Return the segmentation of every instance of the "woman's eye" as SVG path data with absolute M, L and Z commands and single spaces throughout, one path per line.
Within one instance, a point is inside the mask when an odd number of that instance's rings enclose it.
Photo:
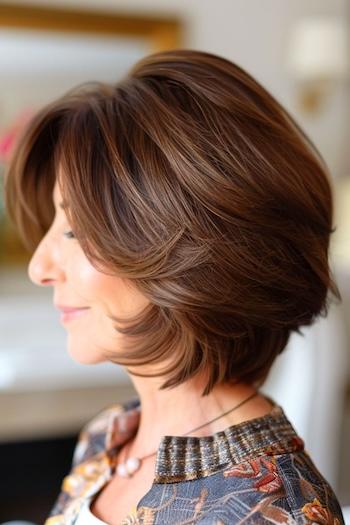
M 67 232 L 63 232 L 63 235 L 67 238 L 72 239 L 70 238 L 75 238 L 75 236 L 73 232 L 71 231 L 65 231 Z

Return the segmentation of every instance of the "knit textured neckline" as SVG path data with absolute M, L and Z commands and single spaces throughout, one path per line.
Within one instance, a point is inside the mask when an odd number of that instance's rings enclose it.
M 256 460 L 256 456 L 281 454 L 300 450 L 304 450 L 304 442 L 299 436 L 284 412 L 283 408 L 268 396 L 264 395 L 266 399 L 272 403 L 273 407 L 270 412 L 262 416 L 236 424 L 207 436 L 162 436 L 156 455 L 155 475 L 154 482 L 159 483 L 167 483 L 195 479 L 214 474 L 223 469 L 245 462 Z M 116 452 L 137 430 L 140 417 L 140 401 L 137 397 L 122 404 L 122 410 L 113 415 L 110 422 L 105 444 L 111 459 Z

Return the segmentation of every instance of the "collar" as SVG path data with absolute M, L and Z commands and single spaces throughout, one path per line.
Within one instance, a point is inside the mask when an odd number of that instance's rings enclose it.
M 280 454 L 304 450 L 304 441 L 300 438 L 284 412 L 283 408 L 270 397 L 265 395 L 274 407 L 268 414 L 233 425 L 223 430 L 208 436 L 195 437 L 191 436 L 172 436 L 166 435 L 162 437 L 156 454 L 155 476 L 154 483 L 167 483 L 195 479 L 213 474 L 223 468 L 247 461 L 256 460 L 257 456 Z M 140 418 L 140 399 L 136 397 L 121 405 L 122 409 L 110 415 L 105 442 L 105 449 L 112 467 L 114 457 L 123 444 L 136 433 Z

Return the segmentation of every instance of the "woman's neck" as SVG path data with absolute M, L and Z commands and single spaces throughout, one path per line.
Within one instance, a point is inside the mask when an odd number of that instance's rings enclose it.
M 247 420 L 264 415 L 271 411 L 272 407 L 271 403 L 260 393 L 228 414 L 206 425 L 194 433 L 188 431 L 203 425 L 243 402 L 257 390 L 249 384 L 241 382 L 234 384 L 224 384 L 216 385 L 208 396 L 201 396 L 207 380 L 202 376 L 197 376 L 171 389 L 159 390 L 159 386 L 164 382 L 164 378 L 148 378 L 137 376 L 131 376 L 133 382 L 140 399 L 141 411 L 139 426 L 129 450 L 130 454 L 141 456 L 149 454 L 157 450 L 162 436 L 167 435 L 180 436 L 186 434 L 197 436 L 206 436 Z

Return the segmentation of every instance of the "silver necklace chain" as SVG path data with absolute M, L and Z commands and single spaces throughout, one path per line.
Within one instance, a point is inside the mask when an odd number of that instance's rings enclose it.
M 115 473 L 119 476 L 124 477 L 132 477 L 133 475 L 141 466 L 142 461 L 156 454 L 159 449 L 147 455 L 140 457 L 130 457 L 116 465 Z M 250 400 L 258 395 L 258 390 L 252 394 L 242 401 L 237 405 L 223 413 L 211 420 L 195 428 L 180 436 L 180 437 L 185 436 L 206 426 L 211 423 L 212 423 L 228 414 L 237 409 Z

